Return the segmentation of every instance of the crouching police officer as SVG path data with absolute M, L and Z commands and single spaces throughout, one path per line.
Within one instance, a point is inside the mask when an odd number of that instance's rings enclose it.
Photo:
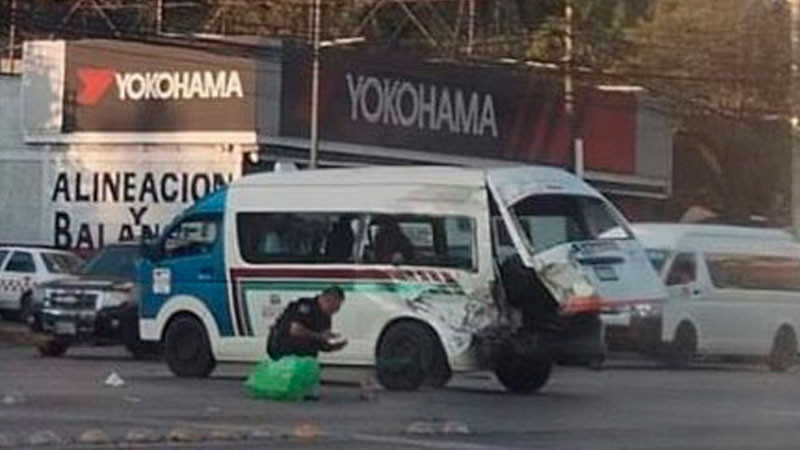
M 344 300 L 344 292 L 339 286 L 329 286 L 314 298 L 301 298 L 289 304 L 276 321 L 270 331 L 267 346 L 267 352 L 271 359 L 276 360 L 288 355 L 317 357 L 319 351 L 337 351 L 346 345 L 346 341 L 331 331 L 331 317 L 339 311 Z

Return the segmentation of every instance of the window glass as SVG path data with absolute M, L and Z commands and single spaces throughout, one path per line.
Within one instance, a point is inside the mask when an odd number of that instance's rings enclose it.
M 517 219 L 529 246 L 537 252 L 565 243 L 601 239 L 610 239 L 631 238 L 630 234 L 610 208 L 599 198 L 570 195 L 534 195 L 523 199 L 513 205 L 512 210 Z
M 467 217 L 457 216 L 395 215 L 381 215 L 371 217 L 363 259 L 365 262 L 379 264 L 405 264 L 472 269 L 476 268 L 474 246 L 475 225 L 473 220 Z
M 171 258 L 198 255 L 211 252 L 218 235 L 219 221 L 219 217 L 204 217 L 202 218 L 190 218 L 180 223 L 170 230 L 163 244 L 163 253 L 165 257 Z
M 800 262 L 798 258 L 716 253 L 706 255 L 706 261 L 713 286 L 722 289 L 778 290 L 791 291 L 800 291 Z
M 0 250 L 0 268 L 2 268 L 2 265 L 9 252 L 8 250 Z
M 36 273 L 36 267 L 32 255 L 28 252 L 14 251 L 6 266 L 6 271 L 12 272 L 29 273 Z
M 695 255 L 691 253 L 680 253 L 675 256 L 669 271 L 666 282 L 667 285 L 683 285 L 696 281 L 696 262 Z
M 253 263 L 350 263 L 355 262 L 354 251 L 361 221 L 357 214 L 331 213 L 238 213 L 237 218 L 237 227 L 240 250 L 244 260 Z
M 666 262 L 670 255 L 670 252 L 666 250 L 654 249 L 647 249 L 646 253 L 650 262 L 657 273 L 661 274 L 664 266 Z
M 72 273 L 76 271 L 82 262 L 78 257 L 70 254 L 46 252 L 41 254 L 43 260 L 48 272 L 51 273 Z
M 131 245 L 113 245 L 104 247 L 82 266 L 80 272 L 86 275 L 117 278 L 127 280 L 131 280 L 135 279 L 136 273 L 136 262 L 138 255 L 138 247 Z

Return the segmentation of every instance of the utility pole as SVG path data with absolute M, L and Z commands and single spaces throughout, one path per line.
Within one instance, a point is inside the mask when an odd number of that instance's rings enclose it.
M 16 33 L 16 7 L 17 3 L 16 0 L 11 0 L 10 9 L 9 35 L 8 54 L 8 58 L 9 72 L 13 72 L 14 62 L 15 47 Z M 0 71 L 2 71 L 2 67 L 0 67 Z
M 466 52 L 468 56 L 472 56 L 474 43 L 474 33 L 476 14 L 475 4 L 475 0 L 468 0 L 468 24 L 467 47 Z
M 787 0 L 790 8 L 790 21 L 789 25 L 791 49 L 789 94 L 790 120 L 791 171 L 790 175 L 791 183 L 790 202 L 791 220 L 795 233 L 800 229 L 800 142 L 798 132 L 800 128 L 800 99 L 798 99 L 798 89 L 800 85 L 798 78 L 800 74 L 800 37 L 800 0 Z
M 312 31 L 313 35 L 312 42 L 313 53 L 311 89 L 310 138 L 309 168 L 314 169 L 317 167 L 318 159 L 319 135 L 318 137 L 319 119 L 319 66 L 321 23 L 321 0 L 313 0 L 313 22 Z
M 575 141 L 577 137 L 575 113 L 575 96 L 573 75 L 573 20 L 574 12 L 572 0 L 566 0 L 564 8 L 564 19 L 565 23 L 563 64 L 564 76 L 564 111 L 567 128 L 568 140 L 568 161 L 570 161 L 573 171 L 577 172 L 583 169 L 577 167 L 578 159 L 582 159 L 576 155 L 576 148 Z
M 156 6 L 155 27 L 155 31 L 157 35 L 161 34 L 163 30 L 163 0 L 156 0 Z

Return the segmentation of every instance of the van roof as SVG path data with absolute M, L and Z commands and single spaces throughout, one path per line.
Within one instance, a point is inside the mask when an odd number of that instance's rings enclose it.
M 444 166 L 378 166 L 355 168 L 335 168 L 331 169 L 259 173 L 246 176 L 234 183 L 234 186 L 295 185 L 338 185 L 336 186 L 377 184 L 416 185 L 422 184 L 446 186 L 484 187 L 487 178 L 491 178 L 494 184 L 511 192 L 521 188 L 530 194 L 535 193 L 566 193 L 599 196 L 597 192 L 581 180 L 562 169 L 549 167 L 527 166 L 484 168 L 475 168 Z
M 639 240 L 648 248 L 675 248 L 681 240 L 689 238 L 694 239 L 698 238 L 733 239 L 740 242 L 744 239 L 749 240 L 757 240 L 763 243 L 773 242 L 783 244 L 798 242 L 790 233 L 780 229 L 722 225 L 698 224 L 654 223 L 632 223 L 631 229 Z

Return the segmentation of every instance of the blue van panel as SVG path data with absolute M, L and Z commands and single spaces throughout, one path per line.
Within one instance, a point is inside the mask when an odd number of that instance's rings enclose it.
M 187 209 L 184 215 L 194 213 L 215 213 L 213 212 L 223 213 L 225 209 L 226 200 L 228 189 L 224 187 L 198 200 L 194 205 Z

